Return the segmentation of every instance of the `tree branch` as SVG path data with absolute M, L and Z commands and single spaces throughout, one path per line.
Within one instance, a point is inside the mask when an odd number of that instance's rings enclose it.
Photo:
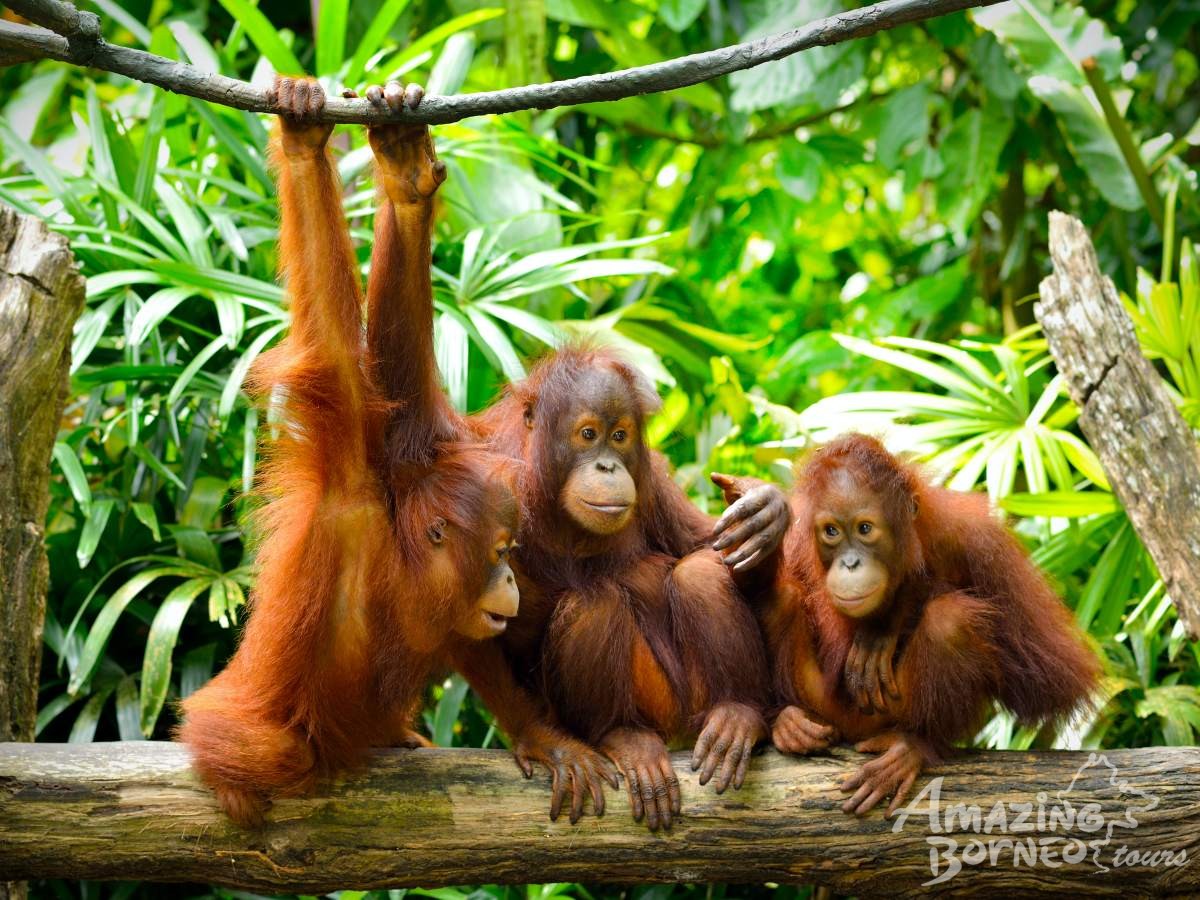
M 1055 271 L 1040 283 L 1040 302 L 1034 307 L 1054 359 L 1080 412 L 1080 427 L 1098 456 L 1115 491 L 1157 568 L 1185 628 L 1192 639 L 1200 638 L 1200 449 L 1190 428 L 1177 409 L 1157 372 L 1141 351 L 1132 322 L 1111 280 L 1101 272 L 1093 245 L 1081 221 L 1060 212 L 1050 212 L 1049 247 Z
M 902 25 L 969 8 L 990 5 L 1000 0 L 884 0 L 873 5 L 821 19 L 790 32 L 649 65 L 555 82 L 456 96 L 426 96 L 417 110 L 380 110 L 362 98 L 330 98 L 320 120 L 337 123 L 375 123 L 388 121 L 443 124 L 474 116 L 623 99 L 637 95 L 678 89 L 779 59 L 810 48 L 841 43 Z M 99 36 L 95 17 L 59 0 L 6 0 L 6 5 L 29 20 L 47 26 L 52 31 L 0 21 L 0 50 L 89 66 L 219 104 L 256 112 L 278 113 L 273 91 L 143 51 L 111 44 Z
M 928 896 L 933 856 L 945 875 L 951 854 L 963 869 L 938 887 L 961 896 L 1197 896 L 1200 867 L 1186 864 L 1200 845 L 1200 808 L 1196 778 L 1200 749 L 1184 747 L 1088 752 L 974 752 L 962 754 L 923 776 L 917 790 L 929 789 L 907 820 L 887 819 L 879 809 L 860 819 L 841 813 L 839 783 L 866 759 L 846 749 L 804 760 L 769 751 L 755 757 L 743 788 L 720 795 L 699 784 L 685 753 L 672 755 L 684 798 L 683 814 L 670 832 L 653 835 L 632 820 L 625 792 L 608 791 L 608 811 L 601 819 L 588 814 L 576 825 L 548 821 L 548 776 L 523 780 L 507 752 L 471 750 L 377 751 L 363 770 L 310 798 L 277 801 L 263 831 L 245 832 L 232 825 L 189 769 L 186 749 L 174 743 L 81 744 L 0 744 L 0 878 L 127 879 L 216 883 L 254 891 L 316 894 L 338 889 L 532 882 L 819 882 L 849 896 L 898 898 Z M 1015 856 L 1014 843 L 1033 856 Z

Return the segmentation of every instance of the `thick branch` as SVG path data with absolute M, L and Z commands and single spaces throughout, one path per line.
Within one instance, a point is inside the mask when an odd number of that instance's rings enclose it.
M 786 758 L 771 750 L 755 758 L 744 788 L 721 795 L 698 784 L 682 753 L 674 757 L 684 796 L 684 816 L 668 834 L 653 835 L 632 821 L 624 793 L 609 792 L 609 811 L 601 820 L 587 815 L 576 825 L 549 822 L 547 777 L 525 781 L 505 752 L 467 750 L 379 751 L 366 770 L 312 799 L 279 801 L 262 832 L 240 832 L 223 817 L 210 793 L 198 785 L 178 744 L 140 743 L 81 745 L 0 745 L 0 877 L 202 881 L 258 891 L 320 893 L 335 889 L 563 881 L 646 882 L 819 882 L 854 896 L 923 897 L 931 874 L 931 851 L 958 841 L 957 859 L 971 839 L 1034 844 L 1036 861 L 1014 865 L 1012 845 L 1002 845 L 995 863 L 966 864 L 945 888 L 994 896 L 1195 895 L 1200 888 L 1200 868 L 1129 859 L 1128 850 L 1193 854 L 1200 843 L 1200 748 L 1163 748 L 1110 752 L 1101 759 L 1087 753 L 970 753 L 927 775 L 943 777 L 933 821 L 925 794 L 922 810 L 898 826 L 877 811 L 860 820 L 842 813 L 837 783 L 864 759 L 847 751 L 810 759 Z M 949 805 L 979 805 L 979 824 L 943 829 Z M 1057 866 L 1070 839 L 1078 841 L 1067 864 Z M 1112 866 L 1119 847 L 1127 847 L 1123 866 Z M 1088 802 L 1091 818 L 1076 818 Z M 1038 842 L 1057 849 L 1045 856 Z M 997 803 L 1007 823 L 998 824 Z
M 1141 539 L 1154 560 L 1180 618 L 1192 639 L 1200 637 L 1200 451 L 1194 436 L 1173 403 L 1157 372 L 1140 350 L 1133 325 L 1110 279 L 1102 274 L 1090 239 L 1081 221 L 1059 212 L 1050 212 L 1049 241 L 1055 273 L 1042 281 L 1036 312 L 1060 371 L 1065 375 L 1071 397 L 1081 409 L 1080 424 Z
M 840 43 L 906 24 L 965 9 L 989 5 L 999 0 L 884 0 L 873 5 L 818 20 L 799 29 L 749 42 L 644 66 L 561 81 L 458 96 L 426 96 L 417 110 L 394 112 L 377 109 L 364 99 L 329 98 L 321 120 L 340 123 L 368 123 L 386 121 L 443 124 L 478 115 L 507 113 L 527 109 L 546 109 L 589 102 L 617 100 L 643 94 L 674 90 L 776 60 L 813 47 Z M 271 90 L 220 75 L 205 73 L 191 66 L 138 50 L 110 44 L 99 37 L 93 44 L 26 26 L 0 22 L 0 49 L 91 66 L 187 95 L 248 111 L 278 113 Z M 68 36 L 80 30 L 69 31 L 62 8 L 74 9 L 59 0 L 12 0 L 6 4 L 31 20 L 46 23 Z

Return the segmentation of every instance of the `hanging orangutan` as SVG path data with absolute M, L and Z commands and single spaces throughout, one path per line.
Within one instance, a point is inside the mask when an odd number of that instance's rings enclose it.
M 799 473 L 792 499 L 795 522 L 787 537 L 775 588 L 761 619 L 773 661 L 775 687 L 782 707 L 773 723 L 773 742 L 782 752 L 804 754 L 821 751 L 842 740 L 855 742 L 859 751 L 881 754 L 844 782 L 844 811 L 862 815 L 890 796 L 889 813 L 901 806 L 923 768 L 978 730 L 996 700 L 1023 724 L 1059 723 L 1088 705 L 1102 668 L 1072 617 L 1015 539 L 991 513 L 984 495 L 951 491 L 930 485 L 915 468 L 901 463 L 873 438 L 849 433 L 816 452 Z

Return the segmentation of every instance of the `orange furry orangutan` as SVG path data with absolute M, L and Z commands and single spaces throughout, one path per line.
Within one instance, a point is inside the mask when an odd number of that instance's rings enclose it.
M 890 795 L 889 813 L 902 805 L 920 772 L 958 741 L 973 736 L 996 699 L 1024 725 L 1061 721 L 1088 703 L 1101 668 L 1071 616 L 1016 540 L 990 512 L 985 496 L 929 486 L 914 468 L 902 464 L 875 439 L 851 433 L 816 452 L 801 472 L 792 498 L 796 521 L 784 544 L 785 562 L 762 620 L 774 662 L 776 689 L 784 706 L 774 721 L 773 740 L 780 751 L 804 754 L 822 751 L 840 740 L 856 741 L 859 751 L 880 753 L 841 786 L 850 795 L 842 809 L 862 815 Z
M 326 148 L 332 126 L 312 120 L 324 106 L 324 92 L 314 80 L 280 78 L 275 83 L 279 104 L 288 110 L 272 142 L 281 202 L 280 269 L 292 301 L 289 337 L 259 360 L 251 378 L 255 392 L 281 397 L 287 413 L 266 465 L 258 578 L 241 644 L 224 671 L 185 701 L 179 736 L 192 750 L 195 768 L 233 819 L 246 826 L 259 824 L 272 798 L 306 793 L 322 778 L 353 765 L 373 746 L 426 744 L 411 728 L 430 674 L 484 647 L 518 611 L 517 587 L 508 561 L 518 523 L 514 465 L 471 442 L 463 423 L 440 393 L 433 354 L 430 243 L 433 195 L 446 175 L 424 127 L 381 125 L 369 133 L 386 197 L 383 214 L 398 226 L 398 240 L 375 255 L 367 342 L 362 335 L 363 295 L 334 167 Z M 570 784 L 562 771 L 579 772 L 579 790 L 591 787 L 586 779 L 613 776 L 599 755 L 546 724 L 543 709 L 524 693 L 513 692 L 503 698 L 501 725 L 514 736 L 519 759 L 547 762 L 555 776 L 555 803 Z M 389 102 L 403 94 L 388 85 Z

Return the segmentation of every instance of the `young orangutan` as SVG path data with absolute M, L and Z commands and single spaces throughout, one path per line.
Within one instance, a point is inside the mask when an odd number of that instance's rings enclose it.
M 754 745 L 768 733 L 763 715 L 768 679 L 764 650 L 754 617 L 739 595 L 738 581 L 771 576 L 776 549 L 789 522 L 787 504 L 778 489 L 751 481 L 714 476 L 733 504 L 717 524 L 698 510 L 671 478 L 664 459 L 647 448 L 643 428 L 658 399 L 643 376 L 610 352 L 566 347 L 537 365 L 526 380 L 509 386 L 503 398 L 474 422 L 493 449 L 523 461 L 522 498 L 523 527 L 514 560 L 524 611 L 502 642 L 517 679 L 549 698 L 558 717 L 576 733 L 599 745 L 624 773 L 635 818 L 668 829 L 681 810 L 680 788 L 667 752 L 668 742 L 696 739 L 692 762 L 703 784 L 714 778 L 717 792 L 742 784 Z
M 1090 702 L 1101 668 L 1071 616 L 1016 540 L 989 511 L 986 496 L 934 488 L 872 438 L 850 433 L 816 452 L 801 470 L 792 499 L 796 522 L 784 542 L 784 562 L 762 621 L 774 663 L 775 685 L 784 706 L 773 724 L 773 742 L 782 752 L 806 754 L 821 751 L 843 739 L 856 742 L 858 751 L 882 754 L 844 782 L 844 811 L 863 815 L 890 794 L 889 813 L 901 806 L 923 768 L 980 728 L 994 699 L 1027 725 L 1062 721 Z
M 408 231 L 413 259 L 421 260 L 395 321 L 406 321 L 407 367 L 383 369 L 388 361 L 363 355 L 361 288 L 334 167 L 325 147 L 332 127 L 312 120 L 325 101 L 317 82 L 282 78 L 275 83 L 280 105 L 287 110 L 272 143 L 281 203 L 280 268 L 291 297 L 292 325 L 287 339 L 257 361 L 251 383 L 260 396 L 274 390 L 286 406 L 286 422 L 266 464 L 258 579 L 241 645 L 224 671 L 185 701 L 179 737 L 192 751 L 195 768 L 236 823 L 258 825 L 272 798 L 306 793 L 321 778 L 355 764 L 370 746 L 426 743 L 412 729 L 412 718 L 430 673 L 476 642 L 498 635 L 518 609 L 518 594 L 508 560 L 518 522 L 512 464 L 469 443 L 437 390 L 428 313 L 428 218 L 421 215 L 444 176 L 423 129 L 383 127 L 373 133 L 387 177 L 404 182 L 401 214 L 425 225 Z
M 389 433 L 380 465 L 385 469 L 399 464 L 440 440 L 459 439 L 468 426 L 442 394 L 433 360 L 433 309 L 431 279 L 430 232 L 433 220 L 432 192 L 421 191 L 409 158 L 414 152 L 434 160 L 434 151 L 425 127 L 371 128 L 370 138 L 377 162 L 376 178 L 384 198 L 376 215 L 371 270 L 367 288 L 368 316 L 367 340 L 373 379 L 390 405 Z M 583 815 L 585 798 L 591 796 L 595 814 L 603 815 L 605 804 L 602 782 L 618 787 L 616 772 L 603 756 L 559 728 L 546 702 L 516 681 L 497 641 L 470 644 L 460 643 L 450 653 L 452 665 L 465 677 L 513 741 L 513 753 L 524 775 L 531 778 L 535 761 L 548 767 L 552 779 L 551 820 L 557 819 L 568 798 L 572 824 Z M 420 85 L 391 82 L 385 88 L 369 87 L 367 97 L 374 105 L 415 109 L 424 97 Z M 414 385 L 427 404 L 436 404 L 436 415 L 412 414 Z M 441 163 L 432 164 L 440 174 Z

